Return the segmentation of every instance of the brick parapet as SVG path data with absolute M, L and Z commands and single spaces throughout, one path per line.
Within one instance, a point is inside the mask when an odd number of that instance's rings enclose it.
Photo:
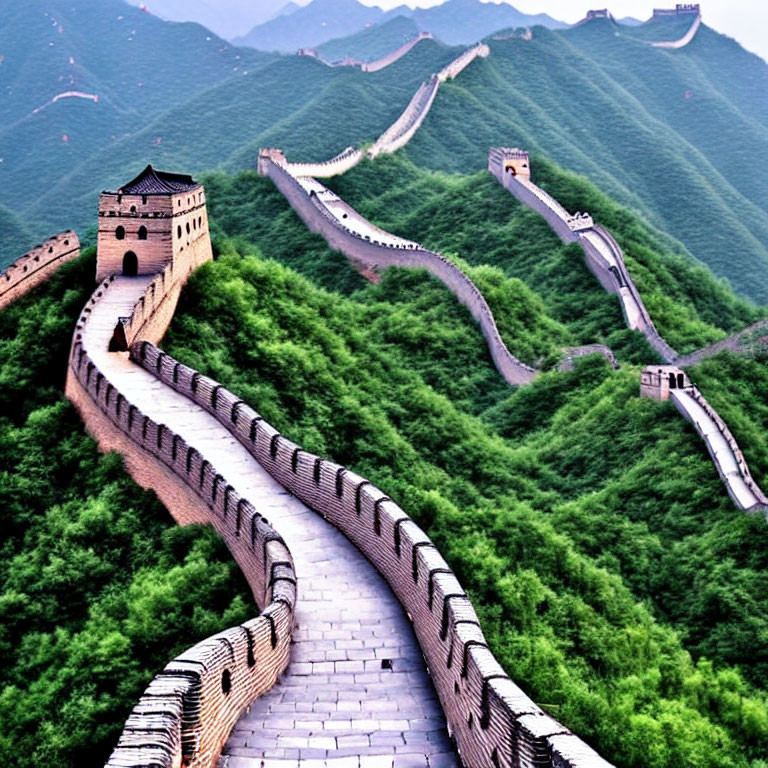
M 288 664 L 296 598 L 296 580 L 292 557 L 283 541 L 251 503 L 229 485 L 210 462 L 169 427 L 155 422 L 136 408 L 96 366 L 82 340 L 92 310 L 110 289 L 115 277 L 110 277 L 100 285 L 78 321 L 70 355 L 67 394 L 86 412 L 90 403 L 113 426 L 143 453 L 155 459 L 197 497 L 208 512 L 208 520 L 221 535 L 239 563 L 258 604 L 264 608 L 259 617 L 205 640 L 172 661 L 151 683 L 130 716 L 117 746 L 107 765 L 111 768 L 154 766 L 168 768 L 189 764 L 206 768 L 213 767 L 234 724 L 253 700 L 272 687 Z
M 284 165 L 293 176 L 327 178 L 343 174 L 358 164 L 366 156 L 361 150 L 350 146 L 333 158 L 327 161 L 316 163 L 292 163 L 286 162 Z
M 431 540 L 398 505 L 368 481 L 344 467 L 306 451 L 281 434 L 238 397 L 213 380 L 171 358 L 149 342 L 137 342 L 130 351 L 133 360 L 170 387 L 212 414 L 238 440 L 270 475 L 306 505 L 323 515 L 355 544 L 384 577 L 410 617 L 464 765 L 469 767 L 535 765 L 545 768 L 609 768 L 609 764 L 563 726 L 548 716 L 505 674 L 488 647 L 471 601 Z
M 44 282 L 64 264 L 78 257 L 81 251 L 79 239 L 73 231 L 68 230 L 48 239 L 15 261 L 0 274 L 0 310 L 7 306 Z
M 406 241 L 401 247 L 365 238 L 344 226 L 327 209 L 323 202 L 317 195 L 309 194 L 285 168 L 273 162 L 269 162 L 266 169 L 269 176 L 310 229 L 323 235 L 331 247 L 339 250 L 351 259 L 373 267 L 396 266 L 425 269 L 446 285 L 469 311 L 479 325 L 488 345 L 494 363 L 501 374 L 510 384 L 517 385 L 528 383 L 536 377 L 537 371 L 521 362 L 511 353 L 502 339 L 490 308 L 482 294 L 469 277 L 447 258 Z

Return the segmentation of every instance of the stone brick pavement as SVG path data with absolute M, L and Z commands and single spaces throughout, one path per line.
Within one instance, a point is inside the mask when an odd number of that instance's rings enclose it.
M 247 452 L 216 419 L 127 359 L 127 353 L 107 353 L 107 345 L 118 316 L 127 316 L 148 283 L 148 278 L 118 278 L 119 283 L 94 307 L 84 340 L 95 363 L 129 400 L 158 423 L 166 424 L 211 461 L 237 491 L 251 501 L 284 538 L 294 557 L 298 580 L 299 598 L 291 665 L 280 683 L 239 720 L 222 755 L 221 766 L 235 768 L 458 768 L 455 753 L 447 734 L 445 721 L 408 619 L 385 581 L 344 535 L 285 491 Z

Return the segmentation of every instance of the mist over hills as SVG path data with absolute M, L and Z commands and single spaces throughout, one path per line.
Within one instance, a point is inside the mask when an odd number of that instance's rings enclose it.
M 418 31 L 429 31 L 448 44 L 470 44 L 500 29 L 508 27 L 542 25 L 554 28 L 567 26 L 545 14 L 528 15 L 520 12 L 507 3 L 485 3 L 478 0 L 450 0 L 428 9 L 412 9 L 405 5 L 399 6 L 386 13 L 376 6 L 365 6 L 355 0 L 314 0 L 310 4 L 297 10 L 288 17 L 274 19 L 251 30 L 248 34 L 236 39 L 235 43 L 263 50 L 274 50 L 291 53 L 302 47 L 316 47 L 331 40 L 353 34 L 373 25 L 401 17 L 411 19 Z

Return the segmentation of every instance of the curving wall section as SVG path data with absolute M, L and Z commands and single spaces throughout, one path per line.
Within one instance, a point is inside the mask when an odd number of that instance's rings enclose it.
M 163 768 L 191 765 L 207 768 L 214 766 L 222 747 L 242 711 L 260 694 L 272 687 L 288 663 L 296 593 L 296 582 L 291 553 L 253 504 L 228 483 L 209 460 L 166 425 L 151 419 L 132 403 L 130 394 L 121 388 L 125 377 L 119 366 L 130 367 L 125 355 L 113 355 L 114 363 L 110 371 L 101 371 L 99 363 L 111 331 L 95 319 L 103 308 L 151 285 L 147 279 L 109 277 L 101 284 L 80 317 L 72 345 L 67 376 L 67 395 L 79 409 L 88 428 L 103 448 L 122 451 L 133 474 L 141 484 L 155 489 L 180 523 L 210 522 L 225 540 L 247 578 L 257 604 L 263 608 L 259 617 L 203 641 L 169 663 L 149 686 L 128 719 L 119 742 L 108 763 L 109 767 L 152 766 Z
M 478 288 L 458 267 L 445 257 L 422 248 L 419 244 L 396 237 L 372 225 L 332 192 L 313 179 L 296 179 L 269 155 L 262 154 L 259 162 L 260 172 L 269 176 L 307 226 L 313 231 L 323 235 L 331 247 L 342 252 L 352 261 L 371 267 L 398 266 L 425 269 L 446 285 L 469 310 L 481 329 L 496 367 L 508 383 L 516 385 L 529 383 L 538 375 L 535 369 L 522 363 L 509 352 L 501 337 L 491 310 Z
M 667 49 L 680 49 L 690 44 L 695 37 L 702 23 L 702 18 L 700 10 L 696 5 L 697 11 L 691 26 L 683 37 L 675 41 L 669 41 L 651 42 L 650 45 L 656 48 Z
M 440 81 L 436 75 L 432 75 L 429 81 L 421 84 L 401 116 L 384 132 L 367 152 L 367 156 L 372 160 L 381 153 L 392 154 L 407 144 L 418 130 L 429 112 L 439 89 Z
M 686 368 L 697 364 L 724 351 L 729 351 L 735 354 L 753 358 L 759 351 L 765 351 L 768 347 L 768 319 L 763 319 L 725 338 L 706 346 L 701 349 L 689 354 L 680 356 L 675 363 L 681 368 Z
M 328 178 L 346 173 L 358 164 L 366 156 L 361 150 L 350 146 L 333 158 L 327 161 L 316 163 L 292 163 L 285 161 L 285 166 L 292 175 L 299 177 L 313 177 Z
M 622 250 L 611 234 L 603 226 L 595 225 L 591 217 L 586 214 L 571 215 L 551 196 L 532 182 L 529 176 L 528 154 L 519 150 L 506 148 L 494 148 L 490 150 L 488 169 L 506 189 L 510 191 L 518 200 L 540 214 L 564 243 L 578 242 L 584 251 L 587 265 L 606 290 L 618 296 L 627 327 L 644 333 L 649 344 L 665 362 L 672 363 L 678 358 L 678 354 L 659 334 L 626 267 Z M 513 167 L 513 161 L 525 160 L 526 174 L 518 173 Z
M 367 73 L 377 72 L 391 65 L 407 54 L 422 40 L 433 39 L 432 32 L 422 31 L 412 38 L 388 54 L 374 61 L 365 61 L 349 56 L 339 61 L 330 62 L 323 58 L 316 49 L 300 49 L 297 55 L 313 58 L 330 67 L 356 67 Z
M 305 451 L 279 433 L 239 399 L 212 380 L 193 372 L 148 342 L 140 342 L 131 349 L 131 357 L 137 364 L 214 416 L 283 487 L 342 531 L 383 575 L 411 619 L 464 765 L 468 768 L 535 766 L 542 768 L 608 768 L 609 764 L 560 724 L 548 716 L 507 677 L 489 649 L 471 602 L 456 578 L 429 538 L 396 503 L 365 479 L 339 465 Z M 254 438 L 253 424 L 259 425 Z
M 574 369 L 576 360 L 589 355 L 599 355 L 605 358 L 615 370 L 620 367 L 611 349 L 605 345 L 599 344 L 594 344 L 568 348 L 565 351 L 565 357 L 558 366 L 558 370 L 563 371 L 570 371 Z
M 670 391 L 670 397 L 678 411 L 692 424 L 704 441 L 720 476 L 732 500 L 740 509 L 753 512 L 762 511 L 768 514 L 768 499 L 752 477 L 747 463 L 737 442 L 723 420 L 694 385 L 689 388 Z
M 11 264 L 4 272 L 0 273 L 0 310 L 45 281 L 65 263 L 80 256 L 80 243 L 76 234 L 70 229 L 47 240 Z

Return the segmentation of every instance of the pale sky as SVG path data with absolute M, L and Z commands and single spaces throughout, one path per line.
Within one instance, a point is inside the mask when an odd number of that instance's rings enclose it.
M 768 0 L 701 0 L 703 21 L 713 28 L 736 39 L 747 49 L 760 55 L 768 62 Z M 653 7 L 672 8 L 678 0 L 548 0 L 511 0 L 510 4 L 523 13 L 547 13 L 551 16 L 565 22 L 573 23 L 583 18 L 588 9 L 608 7 L 615 17 L 620 18 L 627 16 L 643 19 L 650 18 Z M 360 0 L 367 5 L 377 5 L 387 10 L 404 3 L 412 6 L 427 7 L 440 4 L 441 0 Z

